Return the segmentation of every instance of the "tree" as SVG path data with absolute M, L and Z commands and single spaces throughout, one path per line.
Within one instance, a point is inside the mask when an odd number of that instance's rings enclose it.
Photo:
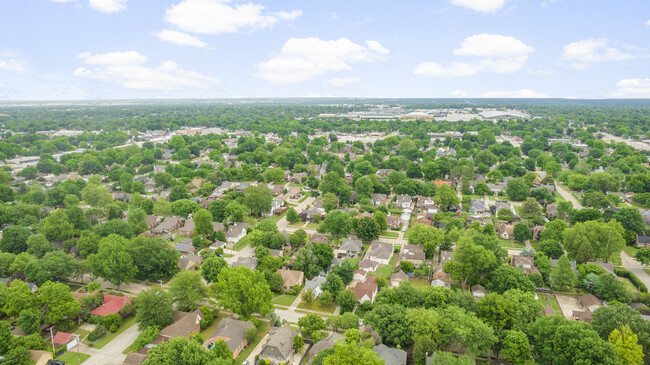
M 378 210 L 374 212 L 374 219 L 377 223 L 380 230 L 380 231 L 384 231 L 388 229 L 388 226 L 386 218 L 386 213 L 382 211 Z
M 434 286 L 428 286 L 423 290 L 422 295 L 422 303 L 424 307 L 428 309 L 437 308 L 441 308 L 446 307 L 450 300 L 452 295 L 452 291 L 444 287 Z
M 643 347 L 637 343 L 638 338 L 630 329 L 629 325 L 625 325 L 621 327 L 613 330 L 609 336 L 608 341 L 613 344 L 616 348 L 619 360 L 621 364 L 640 365 L 644 363 L 643 358 L 644 358 Z
M 206 349 L 201 342 L 190 340 L 184 337 L 177 337 L 168 342 L 164 342 L 152 348 L 142 365 L 175 365 L 179 364 L 190 365 L 226 365 L 231 363 L 228 360 L 218 359 L 215 353 Z
M 616 220 L 613 219 L 606 223 L 591 221 L 576 223 L 573 227 L 566 229 L 563 233 L 563 244 L 570 258 L 574 259 L 578 262 L 583 263 L 590 260 L 597 259 L 605 261 L 620 262 L 620 253 L 625 245 L 624 230 Z
M 349 215 L 342 211 L 336 210 L 328 213 L 324 221 L 319 228 L 319 231 L 328 232 L 332 234 L 333 236 L 338 237 L 347 235 L 350 231 L 352 227 L 351 226 Z
M 563 239 L 563 233 L 568 227 L 565 221 L 559 219 L 555 219 L 555 220 L 547 222 L 544 229 L 541 234 L 541 238 L 544 239 L 556 240 L 554 241 L 561 242 Z
M 81 191 L 81 196 L 83 200 L 91 206 L 97 208 L 102 208 L 104 207 L 113 201 L 112 195 L 110 193 L 106 188 L 100 185 L 96 184 L 87 184 Z
M 192 311 L 198 308 L 198 303 L 204 299 L 207 295 L 207 290 L 202 281 L 200 273 L 195 271 L 182 271 L 174 276 L 169 286 L 169 292 L 172 302 L 176 304 L 178 309 L 182 311 Z
M 309 237 L 308 236 L 306 232 L 302 229 L 298 229 L 293 233 L 289 236 L 289 241 L 292 247 L 299 247 L 306 243 Z
M 638 250 L 635 255 L 635 259 L 640 263 L 644 265 L 650 265 L 650 248 L 646 247 L 643 247 Z
M 199 209 L 193 216 L 193 220 L 195 225 L 194 230 L 194 236 L 207 236 L 211 235 L 214 231 L 213 224 L 212 225 L 213 219 L 212 214 L 207 210 L 203 209 Z
M 370 178 L 365 176 L 356 180 L 355 185 L 354 183 L 355 190 L 360 198 L 370 198 L 374 190 L 374 186 Z M 420 165 L 415 165 L 418 166 Z
M 371 311 L 366 314 L 364 322 L 369 325 L 379 333 L 384 343 L 391 346 L 395 346 L 399 345 L 405 347 L 412 343 L 412 336 L 411 329 L 412 322 L 408 320 L 406 310 L 402 305 L 379 304 Z
M 188 196 L 187 190 L 184 186 L 179 184 L 180 185 L 174 185 L 171 189 L 168 199 L 170 203 L 172 203 L 176 201 L 185 199 L 189 199 L 189 194 Z
M 127 216 L 127 220 L 132 229 L 134 235 L 137 235 L 141 233 L 147 231 L 148 227 L 146 220 L 147 214 L 142 209 L 138 208 L 131 208 Z
M 435 227 L 425 225 L 417 223 L 409 230 L 409 236 L 408 238 L 409 244 L 423 246 L 425 252 L 427 257 L 431 258 L 435 255 L 436 248 L 444 243 L 444 232 Z
M 466 348 L 470 355 L 475 356 L 486 353 L 496 343 L 497 339 L 492 328 L 472 314 L 456 306 L 451 305 L 438 311 L 443 320 L 440 329 L 440 347 L 445 348 L 452 344 Z
M 617 301 L 623 303 L 627 303 L 630 299 L 631 295 L 625 284 L 617 279 L 613 274 L 605 273 L 598 276 L 598 278 L 595 283 L 595 291 L 596 295 L 606 301 Z
M 311 304 L 315 298 L 314 289 L 308 288 L 302 292 L 301 298 L 302 300 L 303 301 L 308 304 Z
M 39 330 L 40 326 L 40 318 L 39 314 L 34 310 L 22 310 L 19 315 L 17 322 L 18 325 L 25 334 L 29 335 L 35 333 Z
M 250 213 L 257 216 L 261 216 L 262 214 L 271 212 L 272 202 L 273 198 L 270 191 L 266 185 L 261 184 L 257 186 L 250 186 L 246 188 L 246 192 L 244 198 L 244 204 L 250 208 Z
M 379 237 L 380 233 L 380 229 L 378 224 L 373 218 L 369 217 L 364 217 L 359 220 L 356 225 L 356 229 L 357 236 L 361 239 L 365 241 L 374 241 Z
M 537 222 L 543 222 L 542 215 L 542 210 L 539 204 L 536 199 L 532 198 L 528 198 L 523 203 L 520 208 L 520 216 L 534 223 Z
M 210 352 L 214 354 L 214 356 L 215 356 L 222 359 L 233 359 L 233 353 L 229 348 L 226 342 L 225 341 L 220 339 L 215 342 Z
M 508 331 L 503 341 L 503 347 L 500 354 L 508 361 L 516 365 L 529 363 L 531 358 L 531 349 L 526 335 L 520 331 Z
M 514 267 L 507 265 L 502 265 L 492 273 L 490 282 L 488 286 L 489 290 L 502 294 L 511 289 L 519 289 L 526 292 L 535 292 L 535 287 L 531 281 L 526 276 L 520 268 Z
M 414 272 L 415 268 L 412 262 L 408 261 L 401 261 L 399 265 L 400 269 L 405 273 L 410 273 Z
M 159 328 L 163 328 L 172 323 L 172 319 L 174 310 L 172 301 L 168 293 L 164 291 L 162 287 L 152 287 L 139 293 L 134 302 L 136 307 L 136 321 L 138 324 L 138 329 L 141 331 L 153 326 Z
M 224 258 L 214 255 L 212 255 L 205 260 L 204 260 L 201 266 L 201 276 L 205 279 L 207 283 L 212 283 L 217 281 L 219 273 L 225 268 L 229 266 L 228 265 Z
M 167 199 L 163 197 L 159 197 L 154 204 L 153 209 L 153 214 L 156 215 L 160 216 L 165 217 L 171 216 L 172 214 L 171 206 Z
M 224 268 L 218 276 L 217 282 L 213 284 L 213 289 L 219 304 L 235 313 L 249 318 L 253 313 L 258 313 L 265 316 L 272 308 L 271 300 L 273 296 L 263 274 L 259 272 L 253 272 L 249 269 L 245 267 L 235 267 L 233 268 Z
M 354 272 L 354 268 L 350 262 L 348 261 L 343 261 L 340 265 L 336 266 L 333 267 L 331 272 L 339 276 L 343 281 L 343 283 L 348 283 L 352 281 L 353 280 Z
M 562 247 L 556 240 L 552 239 L 543 239 L 538 245 L 538 250 L 546 255 L 551 258 L 556 259 L 563 255 L 564 251 Z
M 287 221 L 290 223 L 294 223 L 299 221 L 300 219 L 299 215 L 298 214 L 292 206 L 287 212 L 286 217 Z
M 26 227 L 14 225 L 6 228 L 3 231 L 2 239 L 0 241 L 0 251 L 7 253 L 19 254 L 28 250 L 27 240 L 32 234 L 30 230 Z
M 628 325 L 633 333 L 638 336 L 638 343 L 642 345 L 645 353 L 649 353 L 650 345 L 650 323 L 644 319 L 639 312 L 626 304 L 618 303 L 609 303 L 609 305 L 598 309 L 593 313 L 592 321 L 592 325 L 594 329 L 600 336 L 605 341 L 615 329 Z
M 292 347 L 295 352 L 298 353 L 301 351 L 305 344 L 303 338 L 299 335 L 294 335 L 293 344 L 293 346 Z
M 15 280 L 10 283 L 10 285 L 6 291 L 3 310 L 6 315 L 12 317 L 17 317 L 22 310 L 35 310 L 40 309 L 40 300 L 37 295 L 30 290 L 28 284 L 20 280 Z
M 645 230 L 645 223 L 642 216 L 638 209 L 630 207 L 623 208 L 612 217 L 621 224 L 624 229 L 633 231 L 638 234 L 642 234 Z
M 68 286 L 62 283 L 53 283 L 49 281 L 39 287 L 39 298 L 42 304 L 41 311 L 44 313 L 43 318 L 45 322 L 62 326 L 65 328 L 74 325 L 74 319 L 81 313 L 81 305 L 72 295 Z
M 528 224 L 524 222 L 520 222 L 515 225 L 514 230 L 514 239 L 521 242 L 531 239 L 532 239 L 532 235 L 529 228 Z
M 27 243 L 28 248 L 27 252 L 32 255 L 38 258 L 42 257 L 47 253 L 56 250 L 56 247 L 53 246 L 44 235 L 40 234 L 37 235 L 33 235 L 28 238 Z
M 448 261 L 443 266 L 443 271 L 450 274 L 453 279 L 461 281 L 463 292 L 466 288 L 468 283 L 476 283 L 499 266 L 499 264 L 493 252 L 482 246 L 477 245 L 473 243 L 471 238 L 462 236 L 454 254 L 454 261 Z
M 335 194 L 334 194 L 330 192 L 328 193 L 323 194 L 322 198 L 321 198 L 323 202 L 323 208 L 324 208 L 326 212 L 328 212 L 337 208 L 339 203 L 339 201 Z
M 383 365 L 385 362 L 377 357 L 377 353 L 370 348 L 358 345 L 354 342 L 336 343 L 331 351 L 327 350 L 321 351 L 322 357 L 317 355 L 312 364 L 333 365 L 355 365 L 359 364 L 366 365 Z
M 312 335 L 318 331 L 325 330 L 327 327 L 324 321 L 320 316 L 313 314 L 307 314 L 299 319 L 298 324 L 302 333 L 308 337 L 312 337 Z
M 308 279 L 310 279 L 317 275 L 321 270 L 318 259 L 314 253 L 309 247 L 304 247 L 299 250 L 297 254 L 294 262 L 292 266 L 294 270 L 302 271 Z
M 93 275 L 100 277 L 110 282 L 118 288 L 123 283 L 128 283 L 136 276 L 138 269 L 134 264 L 133 259 L 127 251 L 127 246 L 128 242 L 125 238 L 113 234 L 103 239 L 100 243 L 97 254 L 93 254 L 88 257 L 88 262 L 92 271 Z
M 453 353 L 444 351 L 436 351 L 430 362 L 426 365 L 471 365 L 475 363 L 473 359 L 466 355 L 462 355 L 457 358 Z
M 176 273 L 178 269 L 178 260 L 180 256 L 179 252 L 166 242 L 160 239 L 154 239 L 142 236 L 138 236 L 131 240 L 128 252 L 133 259 L 134 264 L 138 270 L 136 277 L 141 280 L 158 280 L 172 275 Z
M 327 291 L 333 294 L 337 294 L 346 287 L 345 286 L 342 280 L 338 275 L 333 272 L 329 272 L 327 276 L 325 281 L 320 288 L 324 291 Z
M 336 300 L 341 309 L 340 312 L 343 314 L 347 312 L 353 312 L 358 302 L 354 294 L 351 290 L 342 290 L 336 295 Z
M 460 201 L 455 190 L 451 186 L 443 184 L 436 188 L 435 194 L 433 198 L 435 203 L 443 210 L 447 211 L 450 207 L 459 205 Z
M 509 179 L 506 188 L 506 192 L 509 198 L 514 201 L 524 201 L 529 195 L 529 187 L 522 178 Z
M 504 220 L 508 222 L 512 222 L 514 215 L 511 210 L 506 208 L 501 208 L 497 213 L 497 218 L 500 220 Z
M 68 217 L 64 210 L 58 210 L 51 213 L 41 221 L 40 231 L 49 241 L 68 239 L 74 235 L 74 226 L 68 222 Z
M 281 183 L 284 179 L 285 173 L 281 168 L 277 167 L 266 171 L 264 174 L 264 181 L 268 183 L 271 182 L 277 184 Z
M 551 282 L 554 287 L 559 289 L 570 288 L 574 286 L 576 280 L 576 276 L 574 272 L 568 257 L 563 255 L 558 261 L 556 266 L 551 272 Z

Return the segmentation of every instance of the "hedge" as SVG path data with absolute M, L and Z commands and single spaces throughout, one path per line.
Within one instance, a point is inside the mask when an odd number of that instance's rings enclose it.
M 627 278 L 638 288 L 640 292 L 645 293 L 649 292 L 645 284 L 633 273 L 623 268 L 614 268 L 614 272 L 617 276 Z

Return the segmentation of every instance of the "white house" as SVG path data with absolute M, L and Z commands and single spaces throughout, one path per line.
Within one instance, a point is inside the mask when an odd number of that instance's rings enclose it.
M 226 242 L 231 243 L 233 244 L 238 242 L 240 240 L 247 234 L 247 231 L 244 223 L 236 223 L 230 226 L 229 226 L 228 230 L 226 233 Z

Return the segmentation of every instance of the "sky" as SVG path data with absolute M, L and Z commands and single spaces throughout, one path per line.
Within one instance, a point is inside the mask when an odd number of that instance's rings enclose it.
M 45 100 L 276 97 L 429 97 L 622 98 L 650 98 L 650 1 L 646 0 L 329 0 L 275 0 L 0 0 L 0 100 Z

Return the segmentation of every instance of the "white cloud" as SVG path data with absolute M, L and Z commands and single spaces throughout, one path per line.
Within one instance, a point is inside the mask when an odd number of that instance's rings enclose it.
M 545 7 L 549 5 L 558 1 L 560 0 L 545 0 L 540 3 L 541 7 Z
M 504 0 L 451 0 L 452 4 L 466 8 L 472 10 L 480 12 L 488 13 L 492 13 L 497 11 L 503 7 L 506 1 Z
M 202 48 L 207 46 L 207 44 L 196 37 L 182 32 L 166 29 L 165 29 L 153 34 L 161 41 L 171 43 L 178 45 L 185 45 Z
M 22 60 L 11 58 L 0 58 L 0 70 L 13 71 L 24 71 L 28 68 L 27 67 L 26 63 Z
M 555 72 L 555 70 L 551 69 L 544 69 L 528 68 L 526 71 L 530 74 L 534 75 L 547 76 L 553 75 Z
M 344 86 L 360 82 L 362 80 L 358 77 L 350 77 L 346 78 L 334 78 L 327 80 L 328 84 L 332 85 L 333 86 Z
M 60 3 L 71 2 L 76 1 L 78 0 L 50 0 L 54 2 Z
M 513 37 L 494 34 L 486 34 L 484 33 L 471 36 L 462 41 L 459 48 L 454 49 L 453 54 L 459 56 L 471 56 L 479 58 L 472 62 L 454 62 L 449 66 L 444 66 L 435 62 L 427 62 L 419 64 L 414 71 L 416 75 L 432 77 L 455 77 L 470 76 L 483 71 L 490 71 L 498 73 L 510 73 L 518 71 L 523 68 L 528 59 L 528 54 L 534 52 L 534 48 L 525 44 L 519 40 Z
M 647 21 L 646 21 L 645 25 L 650 26 L 650 20 L 649 20 Z
M 289 12 L 282 11 L 276 12 L 266 12 L 263 5 L 251 3 L 230 5 L 231 0 L 184 0 L 166 10 L 165 20 L 170 23 L 185 31 L 203 34 L 216 34 L 236 32 L 242 28 L 259 29 L 270 27 L 283 20 L 290 20 L 302 15 L 302 11 L 296 10 Z
M 467 92 L 463 90 L 456 90 L 452 92 L 451 96 L 454 97 L 463 98 L 467 96 Z
M 255 66 L 259 71 L 256 75 L 268 81 L 279 83 L 294 83 L 307 81 L 316 76 L 330 72 L 343 71 L 348 71 L 352 69 L 351 64 L 365 62 L 374 62 L 385 58 L 390 52 L 376 41 L 366 41 L 365 46 L 357 44 L 345 38 L 328 41 L 317 38 L 290 38 L 284 45 L 278 55 Z
M 608 96 L 618 98 L 650 98 L 650 79 L 623 79 L 617 83 L 617 89 L 609 93 L 608 92 Z
M 541 93 L 537 92 L 527 89 L 522 89 L 518 91 L 492 91 L 484 93 L 481 97 L 488 98 L 546 98 L 548 95 Z
M 217 79 L 205 76 L 199 73 L 182 69 L 174 61 L 163 61 L 160 65 L 153 67 L 144 66 L 148 58 L 134 51 L 114 52 L 99 54 L 82 53 L 78 55 L 88 67 L 79 67 L 74 72 L 74 76 L 103 80 L 110 83 L 115 83 L 127 89 L 150 90 L 159 90 L 166 91 L 182 89 L 208 89 L 212 86 L 219 83 Z
M 126 10 L 126 6 L 127 0 L 89 0 L 89 5 L 93 8 L 102 12 L 111 13 L 118 12 L 122 10 Z
M 601 62 L 607 62 L 631 60 L 636 58 L 647 57 L 643 52 L 644 50 L 637 47 L 624 45 L 619 47 L 612 45 L 606 38 L 591 38 L 571 43 L 564 46 L 563 59 L 569 68 L 578 69 L 588 69 L 590 64 Z

